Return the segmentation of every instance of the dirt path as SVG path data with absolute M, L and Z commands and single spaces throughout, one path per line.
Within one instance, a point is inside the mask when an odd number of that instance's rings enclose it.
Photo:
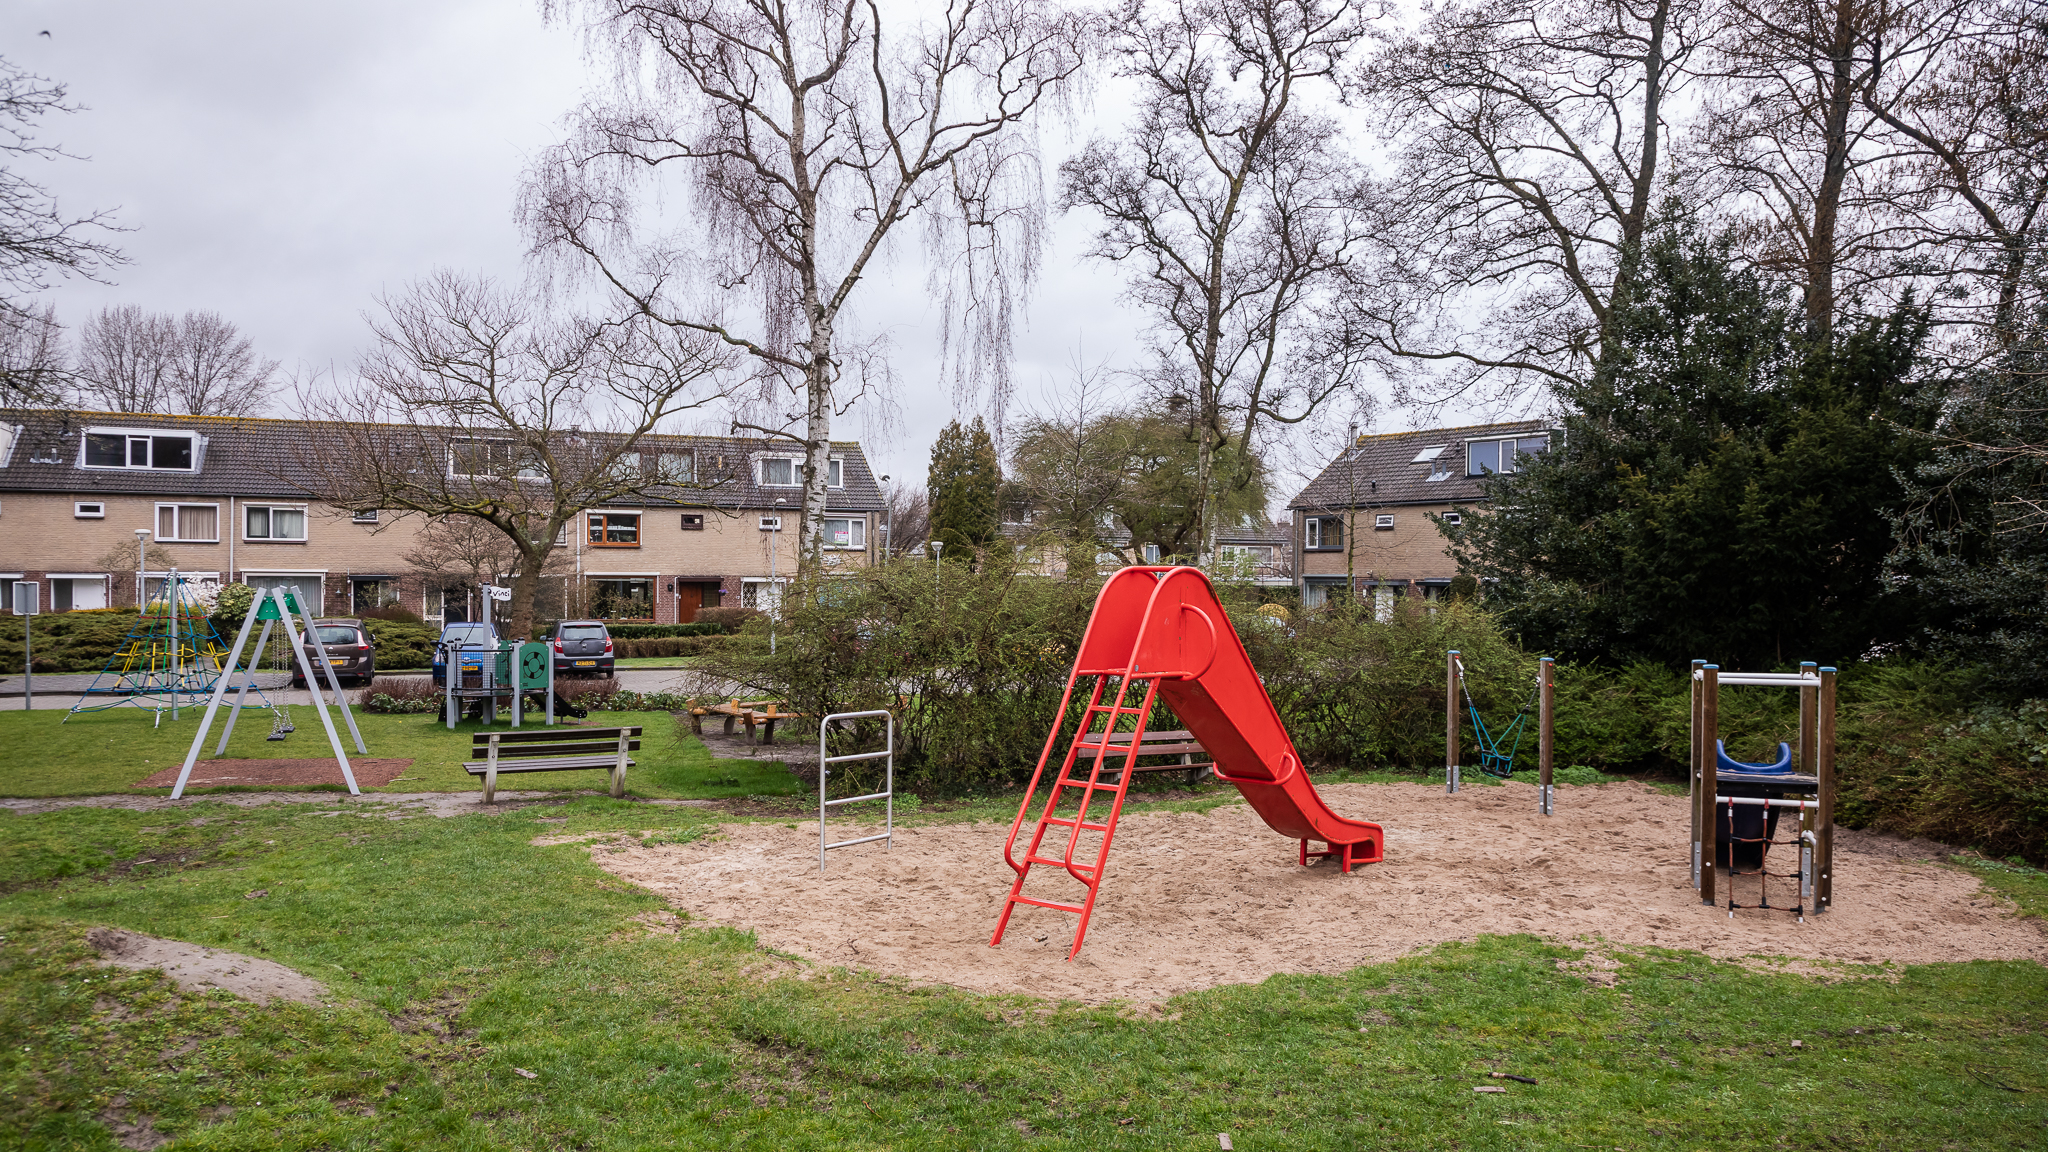
M 755 930 L 763 944 L 812 959 L 974 989 L 1086 1000 L 1153 1000 L 1191 989 L 1261 980 L 1276 972 L 1338 972 L 1450 940 L 1517 932 L 1696 950 L 1718 957 L 1783 956 L 1813 961 L 1921 963 L 1985 958 L 2048 961 L 2048 938 L 2037 921 L 2015 919 L 2008 903 L 1980 893 L 1974 876 L 1924 860 L 1940 847 L 1839 830 L 1835 910 L 1799 923 L 1788 913 L 1702 907 L 1686 876 L 1687 802 L 1638 784 L 1561 788 L 1556 818 L 1538 816 L 1529 787 L 1469 788 L 1455 798 L 1425 785 L 1333 785 L 1324 790 L 1333 809 L 1385 825 L 1388 861 L 1343 876 L 1334 865 L 1300 868 L 1294 842 L 1274 834 L 1242 803 L 1206 814 L 1136 813 L 1123 818 L 1085 948 L 1073 963 L 1065 963 L 1074 916 L 1021 907 L 1001 948 L 987 946 L 1012 874 L 1001 859 L 1006 822 L 900 829 L 893 850 L 877 844 L 836 851 L 819 877 L 815 825 L 733 824 L 718 837 L 683 845 L 594 852 L 601 867 L 661 894 L 693 916 Z M 1072 900 L 1080 885 L 1034 869 L 1031 893 Z M 1777 881 L 1772 903 L 1792 903 L 1790 884 Z M 1740 899 L 1753 903 L 1755 879 L 1743 878 Z

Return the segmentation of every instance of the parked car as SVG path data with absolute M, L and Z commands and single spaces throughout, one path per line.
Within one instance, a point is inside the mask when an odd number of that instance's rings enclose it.
M 344 682 L 352 680 L 366 687 L 373 682 L 376 668 L 375 650 L 372 638 L 363 620 L 350 618 L 327 618 L 314 621 L 313 628 L 338 679 Z M 317 667 L 320 654 L 309 636 L 304 642 L 306 665 Z M 304 675 L 295 664 L 292 681 L 294 687 L 305 687 Z
M 610 676 L 615 668 L 614 644 L 603 621 L 592 620 L 559 622 L 549 640 L 553 647 L 556 675 L 583 673 L 593 675 Z
M 445 626 L 442 630 L 435 651 L 432 673 L 433 684 L 445 687 L 447 653 L 452 650 L 466 652 L 494 650 L 500 645 L 494 626 L 481 623 L 457 623 Z M 477 672 L 481 667 L 477 657 L 464 656 L 463 672 Z

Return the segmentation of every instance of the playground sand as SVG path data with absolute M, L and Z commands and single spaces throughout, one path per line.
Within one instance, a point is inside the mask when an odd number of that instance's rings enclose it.
M 217 759 L 196 761 L 187 787 L 267 787 L 291 785 L 346 784 L 338 761 L 332 757 L 316 759 Z M 412 759 L 363 757 L 350 759 L 350 766 L 360 787 L 382 787 L 399 778 L 412 763 Z M 182 765 L 172 764 L 137 782 L 134 787 L 174 787 Z
M 1384 825 L 1388 860 L 1345 875 L 1331 862 L 1300 868 L 1294 841 L 1277 836 L 1241 802 L 1204 814 L 1126 812 L 1084 947 L 1073 963 L 1064 963 L 1076 917 L 1020 905 L 1001 947 L 987 945 L 1013 874 L 1001 860 L 1008 824 L 983 823 L 899 828 L 893 849 L 877 844 L 834 850 L 820 878 L 815 825 L 746 824 L 691 844 L 596 851 L 601 867 L 662 895 L 693 918 L 753 930 L 762 944 L 812 960 L 979 991 L 1101 1002 L 1152 1001 L 1214 985 L 1257 982 L 1274 973 L 1336 973 L 1448 941 L 1511 933 L 1699 951 L 1718 958 L 1787 957 L 1805 972 L 1832 964 L 1911 964 L 1979 959 L 2048 960 L 2048 933 L 1958 869 L 1929 862 L 1941 846 L 1837 829 L 1835 910 L 1799 923 L 1787 912 L 1702 907 L 1687 874 L 1688 800 L 1633 783 L 1559 788 L 1556 817 L 1539 816 L 1533 788 L 1469 786 L 1456 797 L 1425 785 L 1329 785 L 1321 790 L 1333 809 Z M 1026 893 L 1072 901 L 1081 885 L 1036 868 Z M 1789 904 L 1796 889 L 1777 879 L 1771 901 Z M 1737 899 L 1756 902 L 1756 879 L 1743 877 Z M 850 818 L 834 826 L 834 839 L 859 834 Z

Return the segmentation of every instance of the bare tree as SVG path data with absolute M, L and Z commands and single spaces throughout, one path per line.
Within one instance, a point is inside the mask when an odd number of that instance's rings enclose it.
M 1218 468 L 1220 452 L 1248 458 L 1262 426 L 1300 421 L 1331 395 L 1356 386 L 1356 372 L 1326 298 L 1364 233 L 1353 193 L 1361 178 L 1348 159 L 1334 120 L 1312 111 L 1317 87 L 1334 94 L 1334 75 L 1365 34 L 1364 19 L 1350 0 L 1125 0 L 1114 17 L 1117 65 L 1139 84 L 1137 122 L 1116 141 L 1097 140 L 1061 167 L 1063 208 L 1089 208 L 1104 219 L 1090 256 L 1131 266 L 1130 295 L 1158 324 L 1157 366 L 1151 376 L 1165 394 L 1184 391 L 1194 405 L 1197 440 L 1195 551 L 1213 552 L 1218 476 L 1250 476 L 1250 468 Z
M 108 212 L 69 217 L 60 210 L 53 196 L 41 185 L 23 176 L 16 167 L 25 161 L 45 161 L 67 156 L 57 147 L 38 143 L 35 133 L 38 122 L 50 114 L 75 112 L 63 85 L 29 73 L 0 58 L 0 314 L 24 315 L 34 308 L 22 298 L 47 289 L 58 275 L 81 275 L 93 280 L 101 270 L 124 261 L 118 250 L 94 235 L 115 230 Z
M 1974 0 L 1728 0 L 1728 29 L 1715 41 L 1715 90 L 1702 150 L 1739 193 L 1754 221 L 1751 258 L 1800 283 L 1808 338 L 1825 342 L 1833 331 L 1845 274 L 1853 288 L 1925 269 L 1910 261 L 1927 239 L 1901 207 L 1909 192 L 1899 154 L 1878 111 L 1913 101 L 1916 91 L 1941 71 L 1945 56 L 1960 44 Z
M 1872 86 L 1864 90 L 1863 107 L 1902 140 L 1900 160 L 1913 195 L 1908 201 L 1924 250 L 1952 257 L 1941 266 L 1983 286 L 1965 295 L 1963 323 L 1989 329 L 1988 350 L 2008 350 L 2017 338 L 2023 314 L 2023 293 L 2046 248 L 2040 233 L 2048 200 L 2048 15 L 2035 5 L 2001 4 L 1982 11 L 1924 81 L 1896 100 L 1879 100 Z M 1885 67 L 1915 66 L 1917 61 L 1886 50 Z
M 174 407 L 185 413 L 239 417 L 260 414 L 276 386 L 278 363 L 255 356 L 250 339 L 242 335 L 235 325 L 213 311 L 191 311 L 178 320 L 172 346 L 169 392 Z
M 82 401 L 105 411 L 162 413 L 171 411 L 178 336 L 176 321 L 167 314 L 149 313 L 134 304 L 105 308 L 87 320 L 79 332 L 76 387 Z
M 713 339 L 637 317 L 622 322 L 548 318 L 491 283 L 441 271 L 382 304 L 384 315 L 371 322 L 379 344 L 362 361 L 358 380 L 307 402 L 313 413 L 337 424 L 308 445 L 306 464 L 323 489 L 315 495 L 343 507 L 480 519 L 505 536 L 515 554 L 508 625 L 513 635 L 531 635 L 538 586 L 557 541 L 582 511 L 625 498 L 672 497 L 706 488 L 692 468 L 643 445 L 646 437 L 684 411 L 724 400 L 729 358 Z
M 484 583 L 491 583 L 519 568 L 520 555 L 512 539 L 488 521 L 473 516 L 434 517 L 415 535 L 411 546 L 400 556 L 428 592 L 475 594 Z M 568 569 L 567 546 L 552 548 L 540 572 L 544 586 L 536 599 L 537 608 L 561 597 L 548 596 L 545 587 Z
M 68 381 L 68 353 L 52 304 L 16 309 L 0 308 L 0 405 L 40 407 L 62 403 Z
M 1421 398 L 1442 400 L 1483 382 L 1510 396 L 1529 385 L 1582 382 L 1599 360 L 1611 304 L 1627 288 L 1628 254 L 1642 239 L 1667 169 L 1669 113 L 1707 31 L 1699 0 L 1558 0 L 1480 0 L 1436 9 L 1413 34 L 1391 37 L 1355 77 L 1357 96 L 1373 110 L 1399 161 L 1393 176 L 1373 187 L 1378 258 L 1358 265 L 1353 303 L 1361 330 L 1395 363 L 1449 368 Z
M 898 480 L 883 484 L 884 515 L 887 526 L 886 555 L 901 556 L 922 546 L 930 537 L 929 503 L 924 488 L 911 482 Z
M 1009 471 L 1028 506 L 1034 525 L 1054 536 L 1066 553 L 1066 570 L 1071 576 L 1094 571 L 1097 557 L 1109 544 L 1106 525 L 1126 491 L 1131 439 L 1126 423 L 1104 418 L 1112 414 L 1106 393 L 1107 368 L 1085 363 L 1077 354 L 1070 363 L 1070 385 L 1051 391 L 1044 406 L 1025 415 L 1011 437 Z
M 832 423 L 867 391 L 874 351 L 849 338 L 847 309 L 899 223 L 943 206 L 963 223 L 930 236 L 961 239 L 957 265 L 1012 284 L 1028 279 L 1034 265 L 995 239 L 1012 219 L 1003 200 L 1026 182 L 1013 172 L 1032 157 L 1018 132 L 1078 72 L 1091 25 L 1043 0 L 952 0 L 922 23 L 886 17 L 875 0 L 550 0 L 551 15 L 579 18 L 591 43 L 610 56 L 617 69 L 609 103 L 589 102 L 571 117 L 571 138 L 535 164 L 527 186 L 525 215 L 536 252 L 566 256 L 616 293 L 638 314 L 675 329 L 708 334 L 750 356 L 762 389 L 748 428 L 803 444 L 806 457 L 800 537 L 801 572 L 818 571 Z M 635 209 L 643 184 L 675 171 L 689 192 L 687 219 L 673 237 L 641 236 Z M 975 314 L 984 325 L 974 347 L 1005 349 L 1010 306 Z

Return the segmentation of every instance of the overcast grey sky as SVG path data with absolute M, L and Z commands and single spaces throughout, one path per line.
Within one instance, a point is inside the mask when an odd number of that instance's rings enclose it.
M 362 315 L 382 293 L 440 266 L 516 280 L 523 276 L 522 246 L 511 210 L 526 159 L 548 144 L 585 85 L 585 66 L 573 31 L 542 23 L 535 0 L 369 0 L 321 5 L 225 0 L 175 4 L 137 0 L 15 0 L 0 10 L 0 52 L 24 68 L 65 83 L 84 112 L 46 122 L 44 138 L 90 160 L 36 166 L 31 175 L 54 189 L 68 212 L 111 207 L 131 231 L 117 240 L 132 262 L 111 272 L 111 285 L 71 282 L 50 295 L 67 326 L 107 304 L 132 303 L 157 311 L 215 310 L 244 328 L 265 355 L 295 367 L 347 369 L 369 336 Z M 956 412 L 950 391 L 936 382 L 937 310 L 928 300 L 914 233 L 906 230 L 897 260 L 861 303 L 862 329 L 886 328 L 894 346 L 900 421 L 886 432 L 849 417 L 841 434 L 866 438 L 877 471 L 922 481 L 932 438 Z M 1089 221 L 1061 219 L 1019 346 L 1019 400 L 1027 405 L 1064 370 L 1077 343 L 1089 358 L 1131 368 L 1138 362 L 1138 317 L 1118 303 L 1118 272 L 1077 262 Z M 1060 156 L 1079 145 L 1048 129 L 1048 177 Z

